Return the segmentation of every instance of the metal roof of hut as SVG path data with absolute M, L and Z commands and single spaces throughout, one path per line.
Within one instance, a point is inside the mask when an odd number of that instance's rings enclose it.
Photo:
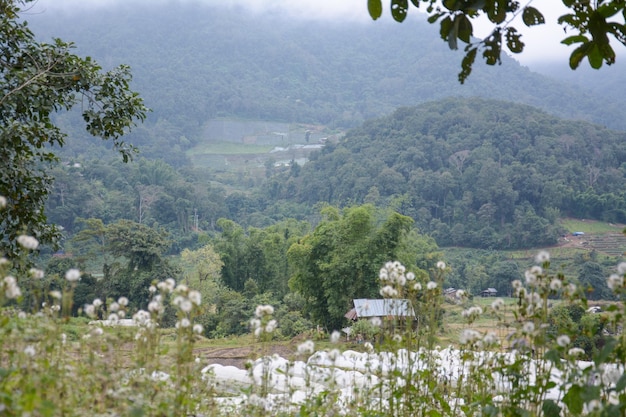
M 344 316 L 352 321 L 360 318 L 381 317 L 391 316 L 400 317 L 415 317 L 415 313 L 410 301 L 406 299 L 353 299 L 354 307 Z

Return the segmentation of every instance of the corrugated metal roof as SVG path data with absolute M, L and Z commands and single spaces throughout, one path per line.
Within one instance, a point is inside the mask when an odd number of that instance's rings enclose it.
M 410 301 L 406 299 L 354 299 L 354 311 L 356 314 L 356 318 L 379 317 L 388 316 L 411 317 L 415 317 L 414 310 Z

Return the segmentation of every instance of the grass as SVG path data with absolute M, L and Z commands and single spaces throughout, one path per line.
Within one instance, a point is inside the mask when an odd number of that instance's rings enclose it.
M 624 227 L 622 226 L 604 222 L 589 220 L 568 218 L 561 221 L 561 225 L 570 232 L 583 232 L 587 234 L 619 233 L 621 233 Z

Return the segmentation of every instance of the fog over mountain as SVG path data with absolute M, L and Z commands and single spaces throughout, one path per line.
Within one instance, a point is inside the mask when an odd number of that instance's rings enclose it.
M 136 86 L 152 109 L 151 121 L 166 119 L 179 126 L 196 127 L 215 117 L 242 117 L 252 119 L 318 123 L 341 127 L 355 126 L 364 120 L 389 113 L 398 107 L 454 96 L 479 96 L 519 102 L 538 107 L 561 117 L 586 120 L 617 129 L 626 129 L 626 122 L 621 109 L 626 108 L 626 94 L 619 94 L 624 83 L 614 82 L 611 92 L 605 92 L 577 83 L 564 83 L 560 68 L 551 79 L 534 73 L 505 55 L 502 64 L 489 68 L 478 57 L 472 74 L 464 86 L 457 81 L 462 55 L 461 51 L 450 51 L 438 36 L 437 27 L 415 19 L 398 24 L 388 19 L 382 21 L 324 20 L 289 19 L 278 13 L 268 13 L 236 7 L 236 1 L 215 6 L 199 2 L 158 2 L 148 5 L 144 2 L 112 3 L 101 2 L 101 7 L 54 8 L 42 0 L 26 17 L 42 40 L 55 36 L 76 42 L 79 54 L 91 55 L 106 68 L 125 62 L 133 68 Z M 621 75 L 616 71 L 596 72 L 592 74 L 607 84 L 612 77 Z

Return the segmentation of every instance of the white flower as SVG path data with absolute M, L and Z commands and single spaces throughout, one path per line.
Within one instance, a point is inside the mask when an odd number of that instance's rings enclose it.
M 333 343 L 337 343 L 340 339 L 341 335 L 339 331 L 335 330 L 336 331 L 333 331 L 330 337 L 330 342 Z
M 447 267 L 446 266 L 445 262 L 441 261 L 439 261 L 436 263 L 436 267 L 441 270 L 443 270 Z
M 491 303 L 491 308 L 495 311 L 497 311 L 501 309 L 504 305 L 505 304 L 503 299 L 502 298 L 498 298 Z
M 168 291 L 171 292 L 175 290 L 176 284 L 175 280 L 172 278 L 168 278 L 165 280 L 165 284 Z
M 481 339 L 481 333 L 473 329 L 464 329 L 461 333 L 459 338 L 459 342 L 462 344 L 470 344 L 477 340 Z
M 39 243 L 37 239 L 31 236 L 25 235 L 19 235 L 17 238 L 17 242 L 24 248 L 26 249 L 33 250 L 37 249 Z
M 84 310 L 85 314 L 92 318 L 95 318 L 95 308 L 93 304 L 87 304 L 84 306 Z
M 148 310 L 151 312 L 159 312 L 162 310 L 162 306 L 160 302 L 153 300 L 148 305 Z
M 570 344 L 570 340 L 569 336 L 565 335 L 561 335 L 557 337 L 557 344 L 562 347 L 565 347 Z
M 191 324 L 191 323 L 188 318 L 183 318 L 178 322 L 176 323 L 175 327 L 178 328 L 186 328 L 190 326 Z
M 180 304 L 179 308 L 180 308 L 182 312 L 188 313 L 192 310 L 193 306 L 193 304 L 188 299 L 184 299 Z
M 618 274 L 623 275 L 625 275 L 626 273 L 626 262 L 622 262 L 618 264 L 617 269 Z
M 256 308 L 255 312 L 255 316 L 259 318 L 266 316 L 272 315 L 274 313 L 274 309 L 273 306 L 269 305 L 258 305 Z
M 42 279 L 44 276 L 44 271 L 40 269 L 35 268 L 31 268 L 29 271 L 30 274 L 33 278 L 38 279 Z
M 611 274 L 607 280 L 607 285 L 610 289 L 614 291 L 622 287 L 624 283 L 624 277 L 616 274 Z
M 380 295 L 384 297 L 393 298 L 397 296 L 398 295 L 398 291 L 390 285 L 387 285 L 380 289 Z
M 298 354 L 312 354 L 314 350 L 314 343 L 312 340 L 308 340 L 298 345 L 297 350 Z
M 527 285 L 532 286 L 536 285 L 537 279 L 536 275 L 529 270 L 526 270 L 525 273 L 525 280 Z
M 81 274 L 79 270 L 77 269 L 70 269 L 66 272 L 65 277 L 65 279 L 70 282 L 75 282 L 80 280 L 81 278 Z
M 62 293 L 60 291 L 54 290 L 49 292 L 50 297 L 56 299 L 60 300 L 62 297 Z
M 409 281 L 411 281 L 415 280 L 415 274 L 412 272 L 408 272 L 406 275 L 406 279 Z
M 437 283 L 433 281 L 429 281 L 427 284 L 427 289 L 429 290 L 433 290 L 437 288 Z
M 107 319 L 108 320 L 114 323 L 118 321 L 119 320 L 119 316 L 117 314 L 113 313 L 110 313 Z
M 402 342 L 402 336 L 396 333 L 397 334 L 394 334 L 392 339 L 393 339 L 394 342 L 398 343 Z
M 580 356 L 585 354 L 585 351 L 581 348 L 576 347 L 569 349 L 568 354 L 571 356 Z
M 176 288 L 176 292 L 183 293 L 187 293 L 188 291 L 189 290 L 187 285 L 183 284 L 179 284 Z
M 523 324 L 523 331 L 528 334 L 534 332 L 535 328 L 534 322 L 528 321 Z
M 36 352 L 34 347 L 31 345 L 29 345 L 25 347 L 24 352 L 26 355 L 31 357 L 35 356 Z
M 157 287 L 153 285 L 152 284 L 149 288 L 149 292 L 151 293 L 155 293 L 157 291 Z
M 199 291 L 193 290 L 189 292 L 188 297 L 191 302 L 197 306 L 201 305 L 201 294 Z
M 557 291 L 562 288 L 562 283 L 560 279 L 556 278 L 555 278 L 551 280 L 550 285 L 550 289 L 554 291 Z
M 5 208 L 7 204 L 7 200 L 6 197 L 2 196 L 0 196 L 0 209 Z
M 492 331 L 490 331 L 484 336 L 483 341 L 487 346 L 494 345 L 498 343 L 498 339 L 496 333 Z
M 373 352 L 374 348 L 372 344 L 369 342 L 365 342 L 364 345 L 363 344 L 365 350 L 369 353 Z
M 538 252 L 535 258 L 535 262 L 538 264 L 542 264 L 549 261 L 550 260 L 550 256 L 549 252 L 543 250 Z
M 273 319 L 266 324 L 265 331 L 268 333 L 273 333 L 277 326 L 277 321 Z
M 254 318 L 250 320 L 250 327 L 253 329 L 257 329 L 261 327 L 261 320 Z
M 378 317 L 372 317 L 370 320 L 370 322 L 373 326 L 378 327 L 380 327 L 382 324 L 382 320 Z
M 113 312 L 117 312 L 120 308 L 120 305 L 116 302 L 112 302 L 109 307 L 109 311 Z
M 422 286 L 421 283 L 417 282 L 413 285 L 413 290 L 417 291 L 421 291 L 422 290 Z
M 102 303 L 101 299 L 97 298 L 95 300 L 94 298 L 92 305 L 93 303 L 93 306 L 97 308 L 98 307 L 102 306 L 103 302 Z
M 123 296 L 118 299 L 118 303 L 120 306 L 124 306 L 124 307 L 128 305 L 129 301 L 127 297 L 123 297 Z
M 193 332 L 197 334 L 202 334 L 203 330 L 203 326 L 200 324 L 197 323 L 193 325 Z

